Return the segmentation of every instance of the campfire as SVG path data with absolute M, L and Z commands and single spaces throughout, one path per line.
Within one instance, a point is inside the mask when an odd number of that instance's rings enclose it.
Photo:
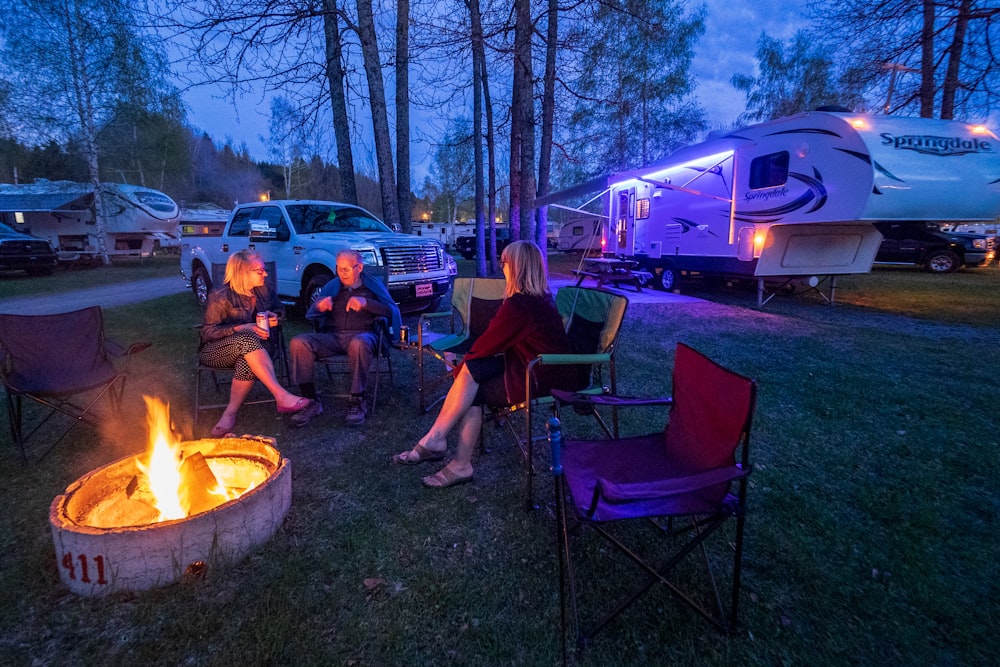
M 50 518 L 61 580 L 75 592 L 94 596 L 122 590 L 137 591 L 173 583 L 186 575 L 203 574 L 208 565 L 238 559 L 251 547 L 269 540 L 288 512 L 291 496 L 291 463 L 280 456 L 273 439 L 251 436 L 181 442 L 172 433 L 167 406 L 148 397 L 149 450 L 141 455 L 127 457 L 86 474 L 53 500 Z

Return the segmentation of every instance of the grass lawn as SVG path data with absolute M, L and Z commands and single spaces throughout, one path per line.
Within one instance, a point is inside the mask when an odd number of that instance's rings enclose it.
M 631 306 L 618 355 L 622 393 L 668 393 L 674 342 L 686 342 L 761 385 L 751 450 L 755 466 L 751 484 L 740 630 L 734 639 L 721 636 L 660 590 L 611 627 L 577 659 L 582 665 L 855 665 L 982 665 L 996 662 L 992 641 L 1000 596 L 1000 497 L 991 473 L 1000 465 L 996 419 L 999 390 L 1000 271 L 992 267 L 942 276 L 892 269 L 841 279 L 835 307 L 808 296 L 780 297 L 758 310 L 751 291 L 690 285 L 685 290 L 709 302 Z M 557 577 L 551 502 L 533 514 L 523 512 L 522 463 L 499 431 L 487 430 L 494 450 L 477 458 L 475 483 L 439 492 L 422 489 L 418 479 L 436 468 L 394 466 L 389 457 L 413 444 L 433 420 L 416 412 L 414 359 L 397 353 L 395 382 L 368 423 L 354 430 L 343 425 L 344 406 L 331 402 L 325 414 L 304 430 L 286 428 L 268 405 L 244 408 L 236 430 L 273 436 L 292 463 L 294 481 L 291 513 L 275 537 L 237 564 L 210 568 L 204 581 L 91 600 L 70 594 L 60 583 L 48 521 L 48 505 L 68 484 L 95 467 L 146 448 L 140 392 L 169 401 L 178 430 L 190 439 L 195 333 L 200 311 L 187 293 L 105 311 L 111 336 L 122 341 L 150 339 L 155 345 L 137 358 L 125 418 L 98 435 L 79 428 L 39 465 L 22 466 L 5 430 L 0 439 L 0 502 L 7 508 L 0 521 L 0 664 L 550 665 L 559 663 Z M 565 271 L 573 258 L 553 257 L 553 270 Z M 625 420 L 627 428 L 651 423 L 638 415 Z M 550 501 L 551 486 L 543 475 L 540 495 Z M 567 434 L 582 425 L 567 418 Z M 611 581 L 622 576 L 612 562 Z

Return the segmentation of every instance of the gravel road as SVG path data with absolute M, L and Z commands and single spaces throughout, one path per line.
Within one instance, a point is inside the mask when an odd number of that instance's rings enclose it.
M 113 285 L 107 285 L 52 295 L 39 295 L 8 298 L 0 298 L 0 313 L 31 315 L 51 314 L 70 311 L 96 305 L 106 308 L 125 305 L 179 293 L 187 290 L 184 281 L 178 276 L 154 278 Z

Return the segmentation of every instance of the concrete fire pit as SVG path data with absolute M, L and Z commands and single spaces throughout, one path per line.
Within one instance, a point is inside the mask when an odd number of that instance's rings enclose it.
M 52 501 L 50 515 L 57 565 L 62 582 L 77 594 L 100 597 L 118 591 L 141 591 L 174 583 L 186 575 L 201 576 L 206 568 L 240 559 L 248 550 L 269 540 L 282 523 L 291 505 L 291 463 L 276 450 L 274 439 L 250 436 L 180 442 L 184 459 L 195 461 L 229 493 L 238 497 L 184 518 L 157 522 L 157 514 L 144 497 L 140 456 L 127 457 L 90 472 L 71 485 Z

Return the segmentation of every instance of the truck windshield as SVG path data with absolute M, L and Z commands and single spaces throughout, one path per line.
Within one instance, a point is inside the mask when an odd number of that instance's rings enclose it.
M 383 232 L 392 233 L 391 229 L 368 213 L 361 209 L 349 206 L 336 206 L 317 204 L 290 205 L 285 208 L 293 226 L 298 234 L 350 232 Z

